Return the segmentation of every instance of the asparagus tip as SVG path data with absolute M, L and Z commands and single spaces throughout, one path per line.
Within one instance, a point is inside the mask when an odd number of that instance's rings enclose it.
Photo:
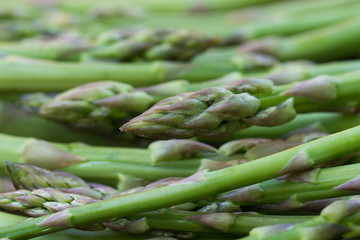
M 44 220 L 37 224 L 37 226 L 44 227 L 62 227 L 67 228 L 72 227 L 71 219 L 73 215 L 70 213 L 68 209 L 61 211 L 54 214 L 50 216 Z

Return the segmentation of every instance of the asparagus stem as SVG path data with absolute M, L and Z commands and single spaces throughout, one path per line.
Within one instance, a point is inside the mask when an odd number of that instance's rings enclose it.
M 150 3 L 146 1 L 140 0 L 132 1 L 130 3 L 141 6 L 149 10 L 154 11 L 160 11 L 160 12 L 164 11 L 168 12 L 168 11 L 172 12 L 177 11 L 183 12 L 184 11 L 188 11 L 192 12 L 193 11 L 220 10 L 237 8 L 252 5 L 275 1 L 273 0 L 252 0 L 254 1 L 246 0 L 237 1 L 231 0 L 227 0 L 220 3 L 216 1 L 210 0 L 205 1 L 200 4 L 189 0 L 184 1 L 174 4 L 170 4 L 169 2 L 162 0 L 158 0 Z
M 30 43 L 24 42 L 20 43 L 8 42 L 0 42 L 0 51 L 7 55 L 19 55 L 34 58 L 44 59 L 59 60 L 73 60 L 79 52 L 84 50 L 87 46 L 77 46 L 73 43 L 56 43 L 54 44 L 41 41 L 41 42 Z
M 236 166 L 212 172 L 201 172 L 188 178 L 172 184 L 168 186 L 102 201 L 66 210 L 53 215 L 49 215 L 30 220 L 25 222 L 0 229 L 0 236 L 16 239 L 23 237 L 31 237 L 41 235 L 71 227 L 84 225 L 112 218 L 116 216 L 120 217 L 170 206 L 206 197 L 236 188 L 253 184 L 295 171 L 304 170 L 315 164 L 322 163 L 334 158 L 360 150 L 358 143 L 360 139 L 360 127 L 356 127 L 351 129 L 301 145 L 297 147 L 253 161 Z
M 268 127 L 252 126 L 246 129 L 234 133 L 228 138 L 224 140 L 226 141 L 244 138 L 257 138 L 261 137 L 270 138 L 278 138 L 290 132 L 306 127 L 311 126 L 315 126 L 319 130 L 325 130 L 326 132 L 333 133 L 338 132 L 344 130 L 348 128 L 354 127 L 360 124 L 360 117 L 356 114 L 350 114 L 328 113 L 308 113 L 306 114 L 298 114 L 296 118 L 292 121 L 287 123 L 280 126 Z
M 146 63 L 124 63 L 120 65 L 113 63 L 76 63 L 54 62 L 32 62 L 8 59 L 0 62 L 0 68 L 2 73 L 0 79 L 1 84 L 0 91 L 26 92 L 35 91 L 62 91 L 86 83 L 104 80 L 112 80 L 130 84 L 135 87 L 146 86 L 155 84 L 174 79 L 183 78 L 193 82 L 217 78 L 231 71 L 235 71 L 235 67 L 224 66 L 224 67 L 213 64 L 188 64 L 164 62 Z
M 220 199 L 224 200 L 237 201 L 240 205 L 267 204 L 260 207 L 267 208 L 276 209 L 281 211 L 285 211 L 294 208 L 304 206 L 304 202 L 308 201 L 345 196 L 356 194 L 355 189 L 346 189 L 347 184 L 340 188 L 341 184 L 345 184 L 358 177 L 360 172 L 360 164 L 350 164 L 350 165 L 321 169 L 315 169 L 288 176 L 285 180 L 270 180 L 265 182 L 239 189 L 221 196 Z
M 266 16 L 270 16 L 274 15 L 278 16 L 279 14 L 290 15 L 305 13 L 316 13 L 320 10 L 326 10 L 340 7 L 343 5 L 345 5 L 357 2 L 352 0 L 341 1 L 341 2 L 333 0 L 325 1 L 315 1 L 307 0 L 303 1 L 304 4 L 299 5 L 298 2 L 281 1 L 263 5 L 259 6 L 254 6 L 249 8 L 241 9 L 237 11 L 230 15 L 230 19 L 234 21 L 240 20 L 241 22 L 245 20 L 251 19 L 255 18 L 256 19 Z
M 157 166 L 152 166 L 151 151 L 145 149 L 127 148 L 105 147 L 92 147 L 81 144 L 53 144 L 43 141 L 26 138 L 14 137 L 1 134 L 2 140 L 0 146 L 0 151 L 2 154 L 1 160 L 7 160 L 12 162 L 32 164 L 49 169 L 56 169 L 61 168 L 61 170 L 87 179 L 93 179 L 95 178 L 107 180 L 118 180 L 118 173 L 131 175 L 149 180 L 157 180 L 163 178 L 175 176 L 184 177 L 188 176 L 196 172 L 200 164 L 201 156 L 192 155 L 184 161 L 181 158 L 174 161 L 163 163 Z M 218 154 L 207 155 L 207 157 L 215 159 L 223 158 Z M 224 157 L 224 160 L 238 159 L 238 155 L 228 157 Z M 39 156 L 38 149 L 43 150 Z M 4 161 L 0 161 L 0 165 L 4 165 Z
M 310 219 L 309 216 L 269 216 L 252 213 L 243 213 L 239 212 L 233 213 L 205 213 L 171 210 L 162 210 L 158 212 L 151 212 L 139 214 L 123 219 L 112 221 L 107 221 L 102 224 L 113 230 L 124 231 L 131 231 L 130 226 L 125 224 L 121 227 L 115 225 L 122 221 L 126 221 L 134 223 L 133 233 L 143 233 L 149 230 L 158 229 L 156 230 L 184 231 L 204 233 L 215 233 L 219 231 L 244 235 L 248 233 L 252 228 L 261 226 L 285 223 L 295 223 Z M 96 201 L 76 194 L 63 193 L 60 191 L 52 189 L 38 189 L 33 191 L 22 190 L 6 193 L 0 195 L 1 201 L 0 207 L 10 211 L 18 211 L 23 212 L 28 215 L 37 217 L 45 215 L 51 212 L 57 212 L 65 209 L 90 203 Z M 140 227 L 143 223 L 147 227 Z
M 0 129 L 1 133 L 6 134 L 17 136 L 28 137 L 32 137 L 46 140 L 50 141 L 61 142 L 85 142 L 90 144 L 99 145 L 107 145 L 111 144 L 114 140 L 113 138 L 105 137 L 76 129 L 70 129 L 58 123 L 47 120 L 37 116 L 31 115 L 11 105 L 4 102 L 0 102 Z
M 240 47 L 240 52 L 265 52 L 275 56 L 281 60 L 300 59 L 327 60 L 348 56 L 352 54 L 353 50 L 360 47 L 357 40 L 360 34 L 358 27 L 359 17 L 354 17 L 335 24 L 303 33 L 291 36 L 287 38 L 277 39 L 273 38 L 251 42 Z M 339 45 L 343 46 L 340 50 L 338 47 Z
M 334 62 L 319 64 L 312 64 L 305 62 L 292 62 L 282 65 L 275 66 L 275 68 L 268 73 L 262 74 L 250 74 L 250 76 L 261 77 L 272 80 L 276 85 L 288 84 L 288 83 L 305 80 L 311 78 L 324 74 L 335 75 L 340 74 L 359 69 L 360 61 L 356 60 L 351 60 L 349 61 L 344 61 Z
M 304 236 L 308 238 L 316 238 L 320 236 L 317 234 L 323 234 L 323 239 L 335 239 L 343 237 L 346 238 L 358 237 L 359 234 L 355 225 L 359 222 L 360 216 L 358 209 L 359 209 L 359 196 L 355 196 L 347 200 L 338 200 L 323 209 L 320 215 L 301 223 L 286 227 L 279 228 L 280 231 L 274 231 L 277 225 L 268 227 L 267 231 L 263 231 L 262 229 L 253 229 L 249 237 L 241 238 L 245 240 L 265 239 L 267 240 L 276 239 L 303 239 Z
M 247 40 L 268 36 L 277 36 L 295 34 L 313 29 L 337 22 L 356 15 L 358 11 L 359 7 L 358 3 L 352 2 L 354 3 L 340 4 L 332 8 L 321 8 L 317 10 L 315 15 L 312 11 L 304 12 L 292 15 L 290 14 L 285 14 L 271 21 L 265 17 L 264 19 L 260 18 L 260 20 L 241 25 L 235 33 L 237 35 L 242 39 Z
M 134 220 L 144 217 L 150 228 L 155 229 L 159 229 L 177 231 L 206 232 L 214 232 L 218 231 L 243 235 L 248 234 L 251 229 L 256 227 L 276 224 L 301 222 L 309 219 L 311 216 L 289 216 L 265 215 L 254 213 L 239 212 L 231 213 L 213 213 L 207 214 L 195 212 L 174 210 L 170 211 L 164 211 L 143 213 L 131 216 L 127 219 Z M 227 219 L 230 221 L 223 221 Z

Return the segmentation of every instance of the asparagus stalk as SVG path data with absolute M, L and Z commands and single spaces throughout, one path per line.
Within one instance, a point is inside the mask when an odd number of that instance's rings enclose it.
M 219 199 L 226 200 L 235 201 L 241 205 L 255 205 L 262 204 L 258 207 L 269 209 L 275 209 L 280 211 L 284 211 L 296 208 L 300 208 L 304 206 L 307 201 L 317 200 L 351 195 L 356 194 L 357 189 L 354 186 L 360 172 L 360 164 L 352 164 L 348 165 L 322 169 L 314 169 L 299 173 L 287 176 L 282 180 L 271 180 L 254 185 L 248 186 L 220 196 Z
M 270 38 L 248 43 L 240 46 L 239 51 L 243 53 L 250 52 L 260 52 L 270 54 L 282 60 L 301 59 L 324 60 L 335 59 L 341 57 L 345 57 L 353 54 L 354 49 L 358 49 L 360 46 L 357 40 L 360 35 L 360 32 L 358 27 L 359 17 L 354 17 L 335 24 L 303 33 L 302 33 L 285 38 Z M 338 47 L 339 45 L 343 46 L 340 50 Z
M 267 227 L 267 229 L 256 228 L 250 232 L 250 236 L 241 239 L 247 240 L 264 239 L 268 240 L 273 239 L 304 239 L 305 236 L 308 239 L 315 239 L 319 237 L 319 234 L 322 234 L 322 239 L 337 239 L 343 237 L 347 238 L 358 237 L 359 235 L 356 225 L 359 221 L 359 196 L 355 196 L 347 200 L 342 200 L 336 201 L 322 210 L 320 216 L 314 217 L 311 219 L 292 226 L 282 226 L 276 225 Z
M 248 234 L 251 229 L 257 226 L 262 226 L 271 225 L 276 222 L 279 224 L 284 223 L 294 223 L 301 222 L 310 218 L 309 216 L 292 216 L 270 215 L 264 215 L 252 212 L 215 213 L 204 213 L 184 211 L 174 210 L 160 210 L 162 211 L 142 213 L 127 218 L 130 220 L 134 220 L 146 217 L 145 218 L 147 223 L 151 229 L 159 229 L 177 231 L 206 232 L 217 232 L 217 231 L 242 235 Z
M 188 0 L 176 3 L 170 4 L 169 2 L 162 0 L 158 0 L 150 3 L 150 2 L 142 0 L 137 0 L 135 1 L 131 1 L 130 0 L 131 4 L 138 5 L 152 11 L 161 12 L 165 11 L 166 12 L 185 12 L 212 11 L 230 9 L 242 7 L 249 6 L 262 3 L 275 1 L 273 0 L 252 0 L 254 1 L 244 0 L 239 1 L 229 0 L 223 1 L 220 3 L 216 1 L 212 0 L 207 0 L 203 2 L 199 3 Z
M 358 104 L 355 94 L 357 86 L 358 71 L 344 74 L 335 78 L 328 76 L 320 76 L 300 83 L 274 87 L 271 81 L 263 79 L 245 79 L 234 82 L 222 88 L 206 88 L 195 92 L 191 92 L 164 99 L 139 116 L 131 120 L 120 128 L 123 131 L 133 133 L 144 137 L 165 139 L 170 138 L 186 138 L 195 136 L 208 139 L 223 138 L 238 130 L 252 125 L 259 126 L 274 126 L 283 124 L 294 119 L 297 113 L 334 110 L 347 111 Z
M 351 60 L 347 61 L 329 62 L 319 64 L 315 64 L 307 62 L 299 61 L 301 62 L 291 62 L 283 64 L 277 65 L 267 73 L 263 74 L 251 74 L 245 75 L 251 77 L 263 77 L 271 80 L 277 85 L 288 84 L 288 83 L 300 81 L 315 77 L 319 75 L 325 74 L 332 75 L 336 75 L 359 69 L 360 65 L 360 61 L 356 60 Z
M 160 230 L 202 233 L 217 233 L 222 232 L 231 233 L 239 235 L 247 235 L 252 228 L 263 226 L 287 223 L 298 223 L 310 219 L 312 216 L 292 216 L 270 215 L 263 215 L 249 212 L 219 213 L 204 213 L 164 209 L 159 211 L 142 213 L 131 216 L 124 219 L 120 219 L 113 221 L 107 221 L 103 223 L 104 227 L 108 227 L 112 230 L 136 234 L 146 233 L 150 230 Z M 43 216 L 50 212 L 57 212 L 64 209 L 82 205 L 95 201 L 80 195 L 63 193 L 52 189 L 38 189 L 35 191 L 31 191 L 21 190 L 0 195 L 1 200 L 0 207 L 10 211 L 19 211 L 31 216 L 36 217 Z
M 291 14 L 286 13 L 274 19 L 262 18 L 257 21 L 253 21 L 247 24 L 242 24 L 233 34 L 244 41 L 267 36 L 278 36 L 295 34 L 328 25 L 356 15 L 359 10 L 359 4 L 355 2 L 351 2 L 346 4 L 339 4 L 332 8 L 317 9 L 316 14 L 311 11 L 291 15 Z
M 144 237 L 150 237 L 148 236 L 135 236 L 128 234 L 111 231 L 107 230 L 92 232 L 89 234 L 85 231 L 78 230 L 72 229 L 68 229 L 70 230 L 63 231 L 49 235 L 37 237 L 33 239 L 38 240 L 45 240 L 50 238 L 56 240 L 75 240 L 81 238 L 94 239 L 114 240 L 122 237 L 130 240 L 135 239 L 135 240 L 140 239 L 144 239 Z M 3 227 L 10 225 L 19 223 L 28 219 L 26 217 L 5 212 L 0 212 L 0 226 Z
M 197 157 L 195 153 L 187 157 L 187 161 L 178 160 L 162 164 L 158 166 L 152 166 L 151 150 L 132 148 L 102 147 L 94 147 L 76 143 L 72 144 L 56 144 L 29 138 L 14 137 L 5 135 L 1 135 L 3 141 L 1 141 L 0 152 L 2 153 L 0 165 L 4 165 L 4 160 L 19 163 L 24 163 L 36 165 L 48 169 L 59 169 L 86 179 L 95 179 L 112 180 L 113 183 L 118 181 L 118 174 L 121 173 L 151 180 L 157 180 L 163 178 L 176 176 L 181 177 L 189 176 L 195 172 L 200 164 L 201 156 Z M 219 154 L 213 154 L 214 159 L 219 158 Z M 233 159 L 239 156 L 235 155 L 226 159 Z M 209 150 L 212 147 L 208 146 Z
M 2 73 L 0 79 L 1 84 L 0 91 L 26 92 L 37 91 L 62 91 L 83 84 L 91 82 L 111 79 L 112 80 L 130 84 L 135 87 L 146 86 L 164 82 L 168 80 L 177 79 L 183 77 L 189 81 L 193 82 L 217 78 L 237 69 L 233 67 L 225 66 L 217 66 L 214 64 L 188 64 L 164 62 L 146 63 L 124 63 L 120 65 L 113 63 L 76 63 L 54 62 L 32 61 L 15 58 L 15 59 L 8 58 L 4 60 L 0 61 L 0 68 Z
M 276 18 L 279 14 L 286 15 L 292 15 L 304 13 L 315 13 L 322 10 L 327 10 L 341 7 L 341 6 L 354 3 L 356 4 L 356 1 L 352 0 L 347 0 L 339 2 L 335 0 L 321 1 L 316 1 L 306 0 L 301 2 L 304 4 L 299 4 L 298 2 L 286 1 L 273 2 L 273 3 L 250 7 L 238 10 L 229 14 L 229 19 L 236 22 L 242 22 L 249 19 L 258 19 L 264 17 L 275 15 Z
M 310 113 L 306 114 L 297 114 L 296 118 L 292 121 L 287 123 L 280 126 L 268 127 L 252 126 L 246 129 L 234 133 L 229 137 L 224 140 L 227 141 L 245 138 L 269 138 L 273 139 L 282 137 L 292 131 L 295 131 L 309 126 L 318 130 L 333 133 L 340 131 L 359 125 L 360 117 L 356 114 L 350 114 L 328 113 Z
M 65 210 L 52 215 L 48 215 L 34 219 L 25 222 L 0 229 L 0 236 L 14 239 L 18 239 L 24 236 L 28 238 L 62 230 L 67 228 L 79 226 L 101 221 L 117 216 L 122 217 L 141 212 L 153 210 L 203 198 L 239 187 L 250 185 L 259 182 L 296 171 L 304 170 L 315 164 L 319 164 L 339 156 L 355 152 L 360 150 L 360 146 L 358 145 L 360 133 L 360 127 L 356 127 L 345 131 L 312 141 L 294 148 L 253 161 L 233 167 L 211 172 L 204 171 L 190 177 L 167 186 L 123 196 L 78 207 Z
M 0 133 L 25 137 L 33 137 L 50 141 L 63 142 L 84 142 L 96 145 L 111 145 L 115 141 L 114 137 L 108 136 L 103 136 L 79 130 L 80 129 L 70 129 L 58 123 L 44 119 L 38 116 L 32 115 L 24 111 L 4 102 L 0 102 Z M 121 138 L 115 140 L 119 141 L 124 140 Z M 131 139 L 127 139 L 130 144 Z

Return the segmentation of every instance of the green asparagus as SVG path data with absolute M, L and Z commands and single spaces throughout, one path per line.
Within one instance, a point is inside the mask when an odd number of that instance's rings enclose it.
M 43 168 L 27 164 L 18 164 L 7 162 L 5 166 L 8 173 L 9 174 L 16 189 L 23 189 L 32 190 L 40 188 L 55 188 L 67 193 L 71 193 L 88 196 L 92 198 L 100 198 L 106 195 L 118 193 L 117 190 L 105 185 L 92 183 L 87 183 L 79 177 L 63 172 L 56 171 L 52 172 Z
M 344 21 L 307 32 L 285 38 L 268 38 L 247 43 L 240 46 L 238 50 L 242 53 L 255 52 L 260 52 L 272 55 L 282 60 L 301 59 L 324 60 L 328 60 L 351 56 L 355 49 L 359 49 L 360 47 L 357 40 L 360 35 L 359 27 L 357 27 L 360 20 L 359 16 L 344 20 Z M 343 46 L 340 48 L 337 46 Z
M 218 199 L 234 201 L 238 202 L 241 206 L 262 204 L 258 207 L 269 209 L 275 209 L 279 211 L 284 211 L 296 208 L 300 208 L 304 206 L 307 201 L 353 195 L 357 193 L 355 185 L 359 174 L 359 168 L 360 164 L 351 164 L 348 165 L 322 169 L 314 169 L 299 173 L 294 174 L 287 176 L 282 180 L 271 180 L 258 184 L 245 187 L 226 194 L 219 197 Z
M 257 240 L 264 239 L 268 240 L 273 239 L 279 240 L 280 239 L 318 239 L 320 233 L 322 235 L 321 239 L 339 239 L 343 237 L 348 238 L 359 237 L 358 227 L 356 225 L 359 221 L 359 196 L 355 196 L 347 200 L 342 200 L 336 201 L 323 209 L 320 215 L 311 219 L 298 224 L 283 226 L 279 225 L 269 226 L 265 228 L 256 228 L 251 231 L 249 237 L 241 238 L 245 240 Z
M 69 123 L 74 126 L 79 127 L 89 127 L 110 132 L 114 130 L 122 118 L 139 114 L 146 110 L 158 101 L 171 96 L 194 89 L 198 89 L 202 86 L 220 85 L 232 82 L 241 78 L 241 74 L 233 73 L 224 76 L 224 77 L 195 84 L 190 84 L 186 81 L 182 80 L 172 81 L 147 87 L 134 89 L 131 85 L 110 81 L 103 81 L 82 85 L 59 94 L 54 97 L 44 94 L 38 93 L 25 95 L 20 100 L 21 105 L 26 109 L 37 112 L 42 116 L 59 121 Z
M 252 125 L 259 126 L 277 126 L 293 120 L 297 113 L 330 110 L 349 111 L 357 106 L 356 91 L 358 84 L 358 72 L 354 71 L 335 77 L 323 75 L 306 81 L 276 87 L 270 80 L 262 79 L 245 79 L 233 82 L 222 88 L 216 87 L 203 89 L 195 92 L 191 92 L 164 99 L 139 116 L 131 120 L 120 128 L 123 131 L 150 138 L 168 139 L 173 138 L 186 138 L 195 136 L 203 138 L 223 138 L 228 136 L 233 132 Z
M 184 29 L 180 30 L 142 30 L 133 34 L 119 34 L 117 39 L 107 39 L 106 45 L 95 47 L 92 49 L 83 52 L 83 58 L 90 59 L 123 61 L 144 60 L 171 60 L 186 61 L 191 59 L 192 57 L 208 48 L 219 45 L 221 40 L 216 37 L 212 37 L 192 31 Z
M 0 236 L 15 239 L 42 235 L 72 227 L 82 226 L 114 217 L 122 217 L 133 214 L 170 206 L 202 198 L 233 189 L 233 188 L 245 186 L 297 171 L 305 170 L 314 165 L 322 163 L 339 156 L 352 153 L 360 150 L 360 146 L 358 145 L 360 133 L 360 127 L 356 127 L 342 132 L 318 139 L 276 154 L 271 155 L 257 160 L 216 171 L 210 172 L 203 171 L 187 178 L 163 187 L 118 197 L 65 210 L 52 215 L 48 215 L 41 217 L 29 220 L 25 222 L 6 227 L 0 229 Z M 332 147 L 336 144 L 337 148 Z

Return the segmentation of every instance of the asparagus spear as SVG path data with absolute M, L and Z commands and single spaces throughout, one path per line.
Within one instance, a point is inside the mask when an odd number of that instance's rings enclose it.
M 184 29 L 170 30 L 150 30 L 146 29 L 134 33 L 119 35 L 119 39 L 108 39 L 108 40 L 105 46 L 99 46 L 84 52 L 83 55 L 84 58 L 104 60 L 127 61 L 131 61 L 135 59 L 140 60 L 171 60 L 186 61 L 206 49 L 220 44 L 220 39 L 216 37 L 213 37 L 197 32 Z
M 356 194 L 356 188 L 352 187 L 356 181 L 360 172 L 360 164 L 351 164 L 348 165 L 322 169 L 314 169 L 299 173 L 287 176 L 282 180 L 271 180 L 254 185 L 248 186 L 220 196 L 219 199 L 226 200 L 235 201 L 241 205 L 253 205 L 262 204 L 259 208 L 274 209 L 281 211 L 285 211 L 290 209 L 303 207 L 305 202 L 315 200 L 345 196 Z
M 224 138 L 225 142 L 231 140 L 245 138 L 272 138 L 272 139 L 281 137 L 289 133 L 289 132 L 298 130 L 309 126 L 317 130 L 333 133 L 358 125 L 359 117 L 357 114 L 350 114 L 328 113 L 309 113 L 307 114 L 297 114 L 296 118 L 292 121 L 282 125 L 269 128 L 269 127 L 252 126 L 246 129 L 233 133 L 229 138 L 225 139 Z
M 33 137 L 50 141 L 63 142 L 84 142 L 96 145 L 111 145 L 116 140 L 118 145 L 120 140 L 123 145 L 125 142 L 123 138 L 118 139 L 110 136 L 103 136 L 88 132 L 82 131 L 78 129 L 70 129 L 58 123 L 44 119 L 38 116 L 32 115 L 10 104 L 0 101 L 0 133 L 25 137 Z M 126 139 L 128 141 L 131 145 L 131 139 Z M 138 142 L 136 146 L 138 146 Z
M 42 188 L 31 191 L 27 190 L 18 190 L 13 192 L 3 193 L 0 194 L 1 208 L 11 211 L 20 211 L 30 216 L 35 217 L 46 215 L 53 212 L 57 212 L 67 208 L 82 205 L 94 201 L 92 198 L 76 194 L 64 193 L 62 191 L 50 188 L 46 189 L 40 189 Z
M 321 1 L 317 1 L 306 0 L 302 1 L 303 5 L 296 1 L 283 1 L 275 2 L 258 6 L 254 6 L 238 10 L 230 13 L 229 15 L 229 19 L 236 22 L 242 22 L 249 19 L 256 19 L 273 15 L 278 16 L 279 14 L 284 15 L 293 15 L 310 12 L 315 13 L 320 10 L 327 10 L 341 7 L 341 6 L 354 3 L 356 4 L 356 0 L 347 0 L 339 2 L 335 0 Z
M 360 61 L 354 60 L 356 61 L 351 60 L 347 61 L 328 62 L 320 64 L 315 64 L 308 62 L 300 61 L 299 63 L 298 61 L 277 65 L 268 73 L 265 73 L 263 77 L 271 80 L 277 85 L 287 84 L 293 82 L 305 80 L 320 75 L 324 74 L 335 75 L 359 69 L 360 65 L 359 66 Z M 249 76 L 256 76 L 260 75 L 255 73 L 256 74 L 249 74 Z
M 338 110 L 343 111 L 350 105 L 356 107 L 357 103 L 355 94 L 357 86 L 358 72 L 354 71 L 334 78 L 329 76 L 320 76 L 300 83 L 274 87 L 271 81 L 263 79 L 245 79 L 234 82 L 222 88 L 207 88 L 191 93 L 187 93 L 164 99 L 139 116 L 131 120 L 120 128 L 123 131 L 150 138 L 186 138 L 194 136 L 205 138 L 223 138 L 233 132 L 251 125 L 260 126 L 274 126 L 283 124 L 295 118 L 297 112 L 325 111 L 335 109 L 338 105 Z M 350 96 L 351 101 L 347 100 Z
M 109 132 L 114 130 L 123 117 L 134 116 L 143 112 L 158 101 L 171 96 L 194 89 L 197 89 L 204 85 L 216 85 L 225 84 L 240 79 L 241 75 L 237 73 L 233 73 L 225 76 L 219 79 L 210 80 L 203 83 L 194 84 L 190 85 L 187 81 L 182 80 L 172 81 L 143 88 L 133 89 L 131 85 L 110 81 L 103 81 L 82 85 L 59 94 L 54 97 L 44 94 L 38 93 L 26 95 L 20 99 L 20 103 L 27 109 L 31 109 L 31 111 L 37 111 L 40 115 L 50 119 L 54 119 L 63 122 L 69 123 L 77 127 L 89 127 L 104 130 Z
M 110 221 L 105 221 L 102 225 L 112 230 L 136 234 L 146 233 L 150 230 L 162 230 L 186 232 L 205 233 L 217 233 L 222 232 L 231 233 L 239 235 L 245 235 L 253 228 L 262 226 L 286 223 L 298 223 L 310 219 L 312 216 L 292 216 L 270 215 L 263 215 L 251 212 L 217 213 L 204 213 L 164 209 L 162 210 L 137 214 L 126 218 Z M 22 212 L 30 216 L 37 217 L 45 215 L 51 212 L 57 212 L 65 209 L 87 204 L 96 201 L 79 195 L 63 193 L 52 189 L 38 189 L 33 191 L 19 190 L 14 192 L 4 193 L 0 195 L 1 202 L 0 207 L 10 211 L 17 211 Z
M 83 40 L 76 36 L 68 34 L 58 35 L 58 36 L 49 38 L 29 39 L 25 39 L 20 42 L 0 42 L 0 52 L 4 55 L 19 55 L 32 58 L 46 59 L 61 60 L 75 60 L 78 58 L 78 54 L 87 48 L 89 48 L 88 44 Z
M 9 162 L 6 162 L 5 165 L 8 175 L 9 174 L 16 189 L 23 189 L 32 190 L 40 188 L 54 188 L 59 189 L 64 192 L 78 194 L 91 197 L 92 198 L 100 198 L 106 195 L 118 193 L 117 190 L 105 185 L 99 184 L 86 183 L 85 181 L 78 177 L 64 172 L 51 171 L 35 166 L 27 164 L 17 164 Z
M 115 198 L 65 210 L 52 215 L 48 215 L 34 219 L 25 222 L 0 229 L 0 236 L 15 239 L 26 237 L 38 236 L 72 227 L 80 226 L 109 219 L 116 216 L 121 217 L 137 213 L 161 208 L 199 199 L 232 189 L 256 183 L 296 171 L 304 170 L 312 166 L 343 155 L 360 150 L 358 143 L 360 134 L 360 127 L 356 127 L 351 129 L 319 139 L 279 153 L 240 165 L 212 172 L 208 172 L 204 171 L 190 177 L 167 186 L 123 196 L 115 197 Z
M 157 180 L 163 178 L 176 176 L 181 177 L 189 176 L 195 172 L 199 166 L 201 158 L 198 158 L 194 155 L 185 161 L 180 159 L 157 166 L 152 166 L 151 151 L 146 149 L 128 148 L 106 147 L 94 147 L 76 143 L 72 144 L 56 144 L 29 138 L 14 137 L 5 135 L 0 135 L 2 139 L 0 146 L 1 158 L 0 164 L 3 165 L 5 159 L 12 162 L 32 164 L 49 169 L 57 169 L 88 179 L 102 179 L 105 181 L 109 180 L 113 184 L 118 181 L 118 174 L 121 173 L 151 180 Z M 237 158 L 236 154 L 227 159 Z M 219 157 L 216 153 L 214 156 Z
M 195 63 L 219 62 L 225 64 L 233 65 L 240 70 L 246 73 L 245 77 L 260 77 L 272 80 L 276 85 L 286 84 L 292 82 L 300 81 L 323 74 L 335 75 L 359 69 L 359 60 L 348 60 L 315 64 L 309 61 L 300 61 L 286 62 L 283 64 L 277 63 L 275 59 L 271 58 L 267 62 L 267 58 L 254 58 L 255 62 L 249 62 L 250 58 L 241 58 L 242 61 L 246 60 L 245 64 L 255 64 L 255 67 L 259 67 L 256 60 L 260 61 L 261 66 L 266 67 L 274 67 L 265 72 L 261 71 L 250 72 L 246 70 L 260 70 L 258 69 L 244 69 L 244 65 L 239 63 L 238 57 L 241 56 L 234 47 L 228 47 L 224 48 L 216 48 L 210 49 L 201 54 L 197 55 L 192 62 Z M 263 60 L 266 60 L 265 65 Z
M 164 62 L 146 63 L 124 63 L 120 65 L 113 63 L 76 63 L 31 61 L 15 58 L 16 59 L 9 58 L 0 61 L 0 68 L 2 73 L 0 77 L 1 86 L 0 91 L 26 92 L 37 91 L 62 91 L 86 83 L 104 80 L 112 80 L 130 84 L 135 87 L 146 86 L 155 84 L 174 79 L 184 78 L 191 82 L 213 79 L 219 77 L 236 70 L 234 67 L 211 64 L 188 64 Z
M 358 229 L 356 225 L 359 221 L 359 196 L 355 196 L 347 200 L 342 200 L 336 201 L 322 210 L 321 214 L 311 219 L 298 224 L 285 226 L 282 227 L 278 225 L 270 226 L 266 229 L 258 229 L 256 228 L 250 232 L 250 236 L 241 239 L 247 240 L 264 239 L 268 240 L 273 239 L 305 239 L 317 239 L 321 233 L 322 235 L 321 239 L 340 239 L 341 237 L 350 238 L 359 236 Z
M 332 8 L 321 8 L 316 11 L 315 15 L 313 11 L 306 11 L 301 13 L 293 14 L 286 13 L 274 19 L 265 18 L 261 18 L 257 21 L 252 21 L 249 23 L 244 23 L 235 31 L 234 35 L 239 39 L 246 41 L 257 38 L 269 36 L 279 36 L 295 34 L 317 28 L 332 24 L 355 15 L 359 10 L 359 4 L 355 2 L 342 4 L 340 3 Z
M 46 240 L 50 238 L 56 240 L 75 240 L 80 238 L 95 239 L 113 240 L 121 238 L 125 238 L 131 240 L 143 239 L 150 236 L 138 236 L 106 230 L 93 232 L 92 231 L 90 235 L 88 232 L 74 229 L 70 229 L 68 230 L 55 233 L 50 235 L 42 236 L 34 238 L 36 240 Z M 28 219 L 26 217 L 5 212 L 0 212 L 0 226 L 3 227 L 10 225 L 19 223 Z
M 122 4 L 127 3 L 132 5 L 139 6 L 151 11 L 158 12 L 184 12 L 191 11 L 189 12 L 200 11 L 212 11 L 230 9 L 248 6 L 267 2 L 271 2 L 274 0 L 255 0 L 251 1 L 247 0 L 236 1 L 232 0 L 227 0 L 220 3 L 216 1 L 211 0 L 207 0 L 203 2 L 199 3 L 188 0 L 170 4 L 169 2 L 163 0 L 159 0 L 149 3 L 151 2 L 140 0 L 135 1 L 128 1 L 122 2 Z M 69 8 L 70 6 L 74 7 L 75 6 L 84 8 L 89 6 L 89 2 L 90 3 L 94 4 L 90 1 L 82 1 L 82 3 L 74 3 L 71 1 L 65 1 L 60 5 L 66 4 Z M 111 3 L 120 4 L 115 1 L 111 1 Z
M 354 17 L 328 26 L 285 38 L 269 38 L 248 43 L 240 46 L 239 51 L 243 53 L 250 52 L 260 52 L 270 54 L 282 60 L 298 59 L 327 60 L 342 57 L 352 56 L 354 50 L 360 47 L 357 40 L 360 34 L 359 28 L 357 27 L 360 20 L 359 17 Z M 339 45 L 343 46 L 340 50 L 338 47 Z

